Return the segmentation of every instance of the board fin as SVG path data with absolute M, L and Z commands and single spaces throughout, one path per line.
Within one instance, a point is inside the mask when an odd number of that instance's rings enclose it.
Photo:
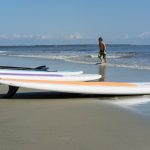
M 5 98 L 12 98 L 16 93 L 19 88 L 20 87 L 10 86 L 9 87 L 7 94 L 2 97 Z

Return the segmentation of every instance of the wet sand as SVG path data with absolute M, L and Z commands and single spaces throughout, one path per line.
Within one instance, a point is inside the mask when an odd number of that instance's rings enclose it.
M 29 93 L 33 90 L 20 89 L 21 94 L 17 94 L 13 99 L 0 99 L 0 150 L 40 150 L 48 150 L 95 150 L 99 149 L 106 150 L 134 150 L 132 149 L 141 150 L 149 150 L 150 146 L 149 140 L 150 138 L 150 121 L 137 114 L 127 110 L 111 104 L 105 101 L 107 97 L 104 98 L 100 97 L 90 97 L 83 95 L 78 95 L 55 93 L 40 92 Z M 21 93 L 26 91 L 28 93 Z

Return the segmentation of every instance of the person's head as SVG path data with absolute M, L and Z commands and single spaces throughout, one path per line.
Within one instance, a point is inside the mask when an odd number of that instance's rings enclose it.
M 103 41 L 102 37 L 99 37 L 98 41 L 99 39 L 99 42 L 101 42 Z

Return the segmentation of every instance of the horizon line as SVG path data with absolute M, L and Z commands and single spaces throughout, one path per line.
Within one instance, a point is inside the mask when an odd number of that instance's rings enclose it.
M 18 45 L 20 44 L 16 45 L 18 44 L 14 45 L 0 45 L 0 47 L 31 47 L 36 46 L 34 47 L 39 46 L 70 46 L 81 45 L 99 45 L 95 43 L 95 44 L 94 43 L 92 44 L 93 43 L 87 44 L 79 44 L 75 43 L 77 44 L 33 44 L 29 45 L 25 44 Z M 150 44 L 135 44 L 121 43 L 118 44 L 114 43 L 106 43 L 106 45 L 134 45 L 141 46 L 139 45 L 144 46 L 150 46 Z

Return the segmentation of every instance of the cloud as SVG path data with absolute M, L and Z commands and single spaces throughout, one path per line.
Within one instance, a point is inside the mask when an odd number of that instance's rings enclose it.
M 124 37 L 124 39 L 130 39 L 130 37 L 127 33 Z
M 83 39 L 83 37 L 80 33 L 76 33 L 74 34 L 70 34 L 72 35 L 65 36 L 65 39 L 71 40 L 75 40 L 76 38 L 76 40 Z
M 149 39 L 150 37 L 150 32 L 142 32 L 142 33 L 135 35 L 131 35 L 127 34 L 121 38 L 120 39 L 128 40 L 139 39 L 139 40 L 142 39 Z M 117 39 L 119 39 L 118 37 Z
M 122 35 L 118 36 L 120 35 L 113 36 L 113 38 L 109 38 L 108 36 L 108 40 L 109 42 L 107 43 L 113 43 L 117 44 L 115 43 L 120 44 L 118 43 L 125 44 L 123 43 L 128 44 L 142 44 L 149 45 L 150 43 L 150 32 L 143 32 L 134 34 L 130 33 L 125 33 L 125 34 L 121 36 Z
M 21 35 L 17 34 L 9 35 L 1 34 L 0 37 L 0 39 L 4 39 L 8 40 L 13 39 L 21 39 L 30 38 L 30 39 L 35 37 L 32 35 Z
M 140 38 L 150 38 L 150 32 L 144 32 L 139 35 L 137 36 Z
M 9 36 L 7 35 L 1 34 L 0 37 L 0 39 L 9 39 Z
M 52 38 L 48 35 L 36 35 L 28 34 L 24 34 L 20 35 L 22 34 L 18 34 L 6 35 L 2 34 L 1 36 L 0 34 L 0 39 L 7 39 L 11 40 L 12 39 L 44 39 L 42 40 L 47 39 Z
M 0 39 L 7 40 L 27 39 L 40 40 L 75 40 L 86 39 L 90 37 L 83 37 L 80 33 L 76 33 L 67 35 L 66 34 L 54 35 L 46 34 L 48 35 L 36 34 L 38 35 L 28 34 L 15 34 L 17 33 L 10 35 L 1 34 L 0 37 Z

